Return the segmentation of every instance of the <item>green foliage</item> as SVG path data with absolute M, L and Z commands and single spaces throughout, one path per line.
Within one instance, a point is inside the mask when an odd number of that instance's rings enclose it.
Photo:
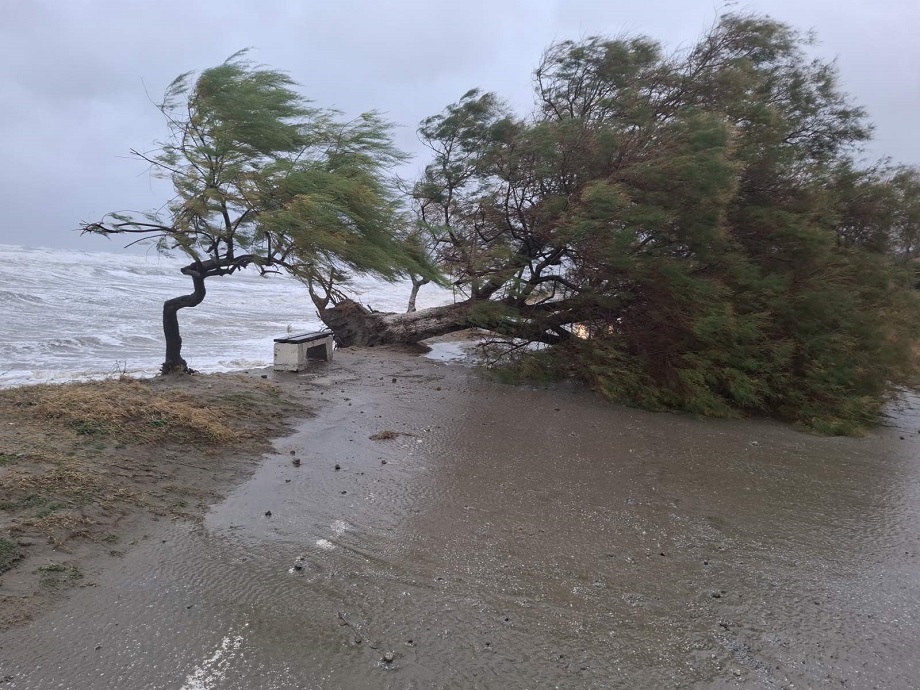
M 77 566 L 52 563 L 47 565 L 36 568 L 34 572 L 39 575 L 40 579 L 40 586 L 51 589 L 61 586 L 71 586 L 77 581 L 84 577 L 83 573 Z
M 9 465 L 14 463 L 23 456 L 23 453 L 4 453 L 0 452 L 0 467 L 5 465 Z
M 370 273 L 391 280 L 410 271 L 435 278 L 439 277 L 421 252 L 403 241 L 404 227 L 394 183 L 387 172 L 406 157 L 392 145 L 392 125 L 371 111 L 351 121 L 341 121 L 339 112 L 314 107 L 297 92 L 295 82 L 283 72 L 251 63 L 243 50 L 219 65 L 199 73 L 182 74 L 170 85 L 160 106 L 170 133 L 151 154 L 134 153 L 151 164 L 152 174 L 172 180 L 176 195 L 163 212 L 140 214 L 113 213 L 98 223 L 83 224 L 83 231 L 101 234 L 137 234 L 141 241 L 153 241 L 162 252 L 182 251 L 196 262 L 188 269 L 202 278 L 230 273 L 252 264 L 264 272 L 282 267 L 319 291 L 313 297 L 328 302 L 353 272 Z
M 508 352 L 499 345 L 490 353 L 490 348 L 486 347 L 486 360 L 490 365 L 489 371 L 496 381 L 508 384 L 533 383 L 548 383 L 560 380 L 565 377 L 565 371 L 560 367 L 558 358 L 552 354 L 542 351 L 531 352 L 525 351 L 516 351 Z M 490 361 L 490 355 L 499 359 Z
M 0 537 L 0 574 L 12 568 L 15 563 L 22 558 L 22 553 L 16 543 L 5 538 Z
M 513 339 L 547 343 L 548 349 L 515 357 L 515 372 L 562 372 L 581 377 L 605 395 L 654 409 L 679 408 L 706 415 L 770 414 L 826 432 L 850 434 L 875 421 L 889 389 L 910 381 L 920 323 L 913 258 L 920 256 L 920 171 L 882 163 L 869 169 L 858 164 L 860 147 L 872 131 L 861 110 L 838 88 L 835 67 L 806 57 L 811 37 L 763 16 L 726 14 L 695 46 L 672 56 L 648 38 L 566 40 L 549 48 L 535 74 L 537 115 L 528 121 L 514 117 L 494 95 L 473 91 L 419 128 L 434 157 L 415 189 L 421 227 L 429 233 L 443 266 L 472 297 L 502 305 L 490 327 Z

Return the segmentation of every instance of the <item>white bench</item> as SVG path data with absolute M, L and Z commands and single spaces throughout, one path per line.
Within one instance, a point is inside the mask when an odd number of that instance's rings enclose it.
M 299 371 L 305 368 L 308 359 L 331 361 L 333 357 L 334 341 L 332 331 L 319 331 L 274 339 L 274 371 Z

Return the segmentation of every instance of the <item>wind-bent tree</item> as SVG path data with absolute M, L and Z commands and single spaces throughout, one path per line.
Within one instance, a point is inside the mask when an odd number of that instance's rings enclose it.
M 863 112 L 839 90 L 834 66 L 806 58 L 809 37 L 766 17 L 727 14 L 689 50 L 669 57 L 658 43 L 646 38 L 568 40 L 549 47 L 534 75 L 536 110 L 530 117 L 517 117 L 495 95 L 471 91 L 443 112 L 424 121 L 418 132 L 433 156 L 415 190 L 420 220 L 443 268 L 470 299 L 451 307 L 394 316 L 363 313 L 353 304 L 326 323 L 377 342 L 405 340 L 471 325 L 485 326 L 507 338 L 526 370 L 578 375 L 605 394 L 653 408 L 676 407 L 709 414 L 761 411 L 832 431 L 845 431 L 873 421 L 889 385 L 907 381 L 913 367 L 912 345 L 920 331 L 913 272 L 899 267 L 918 255 L 918 172 L 911 169 L 859 165 L 860 146 L 871 134 Z M 520 348 L 526 343 L 542 343 L 538 352 Z
M 165 117 L 170 135 L 151 153 L 131 152 L 151 165 L 153 175 L 171 179 L 176 194 L 162 212 L 109 214 L 99 222 L 82 224 L 82 232 L 106 235 L 139 235 L 138 241 L 154 241 L 159 251 L 182 251 L 193 260 L 180 271 L 192 279 L 193 293 L 167 300 L 162 311 L 166 350 L 162 373 L 189 371 L 182 356 L 177 311 L 198 305 L 205 297 L 205 280 L 254 266 L 261 272 L 285 270 L 305 282 L 320 312 L 334 299 L 353 272 L 371 273 L 390 281 L 409 272 L 431 278 L 433 272 L 418 249 L 398 237 L 404 225 L 394 187 L 385 173 L 405 157 L 391 144 L 391 125 L 372 112 L 351 121 L 341 122 L 337 112 L 313 107 L 295 90 L 296 84 L 283 72 L 251 64 L 243 51 L 197 76 L 187 72 L 172 82 L 158 108 Z

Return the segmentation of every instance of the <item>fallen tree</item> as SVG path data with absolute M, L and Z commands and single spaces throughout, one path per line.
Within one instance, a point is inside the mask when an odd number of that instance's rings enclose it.
M 398 344 L 415 344 L 427 339 L 473 328 L 488 330 L 501 338 L 557 345 L 572 338 L 572 331 L 562 324 L 570 324 L 578 309 L 572 300 L 545 304 L 530 305 L 522 309 L 501 302 L 482 299 L 475 299 L 403 313 L 379 312 L 364 306 L 350 299 L 343 299 L 331 307 L 317 310 L 326 327 L 333 331 L 336 342 L 340 347 Z
M 497 96 L 475 90 L 421 124 L 418 134 L 433 154 L 413 192 L 418 214 L 418 241 L 468 301 L 410 314 L 378 314 L 333 295 L 331 289 L 311 292 L 320 314 L 342 344 L 409 343 L 474 325 L 499 333 L 532 370 L 545 366 L 581 378 L 606 395 L 656 409 L 677 408 L 720 416 L 759 411 L 832 432 L 849 432 L 874 422 L 891 386 L 908 383 L 916 366 L 912 348 L 920 334 L 920 309 L 910 262 L 920 251 L 920 172 L 883 163 L 866 168 L 859 149 L 872 132 L 863 112 L 839 89 L 834 65 L 808 59 L 808 36 L 764 16 L 728 13 L 693 45 L 675 55 L 646 37 L 565 41 L 549 47 L 535 73 L 535 112 L 519 117 Z

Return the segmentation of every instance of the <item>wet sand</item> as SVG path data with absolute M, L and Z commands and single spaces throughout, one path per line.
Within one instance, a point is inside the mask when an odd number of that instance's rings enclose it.
M 822 438 L 767 421 L 714 421 L 610 406 L 577 387 L 509 387 L 482 379 L 472 370 L 390 350 L 337 351 L 335 361 L 301 374 L 271 374 L 285 389 L 307 400 L 317 416 L 300 421 L 294 434 L 278 440 L 253 476 L 211 509 L 202 522 L 151 523 L 145 539 L 31 624 L 0 633 L 0 677 L 10 689 L 84 688 L 279 689 L 296 688 L 913 688 L 920 684 L 920 409 L 901 408 L 886 427 L 863 439 Z M 399 432 L 387 441 L 369 438 L 381 431 Z

